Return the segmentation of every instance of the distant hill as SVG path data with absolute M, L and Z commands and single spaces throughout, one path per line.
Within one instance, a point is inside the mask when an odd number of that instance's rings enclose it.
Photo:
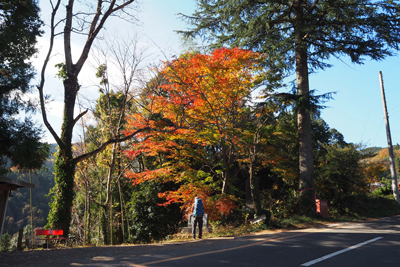
M 378 148 L 380 149 L 373 147 L 375 148 L 368 149 L 368 148 L 364 150 L 362 152 L 365 157 L 363 158 L 369 158 L 371 161 L 376 162 L 388 162 L 389 160 L 389 153 L 388 148 Z M 393 150 L 395 158 L 399 157 L 400 155 L 400 146 L 398 145 L 394 146 L 393 145 Z
M 364 155 L 369 155 L 376 154 L 384 148 L 380 147 L 369 147 L 364 149 L 363 149 L 359 152 Z
M 34 227 L 44 227 L 47 223 L 47 217 L 50 209 L 49 204 L 51 198 L 47 196 L 50 190 L 54 185 L 54 155 L 57 145 L 52 143 L 51 145 L 49 157 L 46 162 L 43 169 L 32 173 L 32 183 L 35 184 L 35 189 L 32 190 L 33 199 L 34 221 Z M 8 232 L 11 235 L 17 233 L 20 228 L 30 225 L 30 192 L 29 188 L 22 188 L 12 193 L 13 197 L 9 198 L 7 206 L 6 217 L 4 223 L 3 234 Z M 12 179 L 19 180 L 26 182 L 29 182 L 29 173 L 11 171 L 5 176 Z

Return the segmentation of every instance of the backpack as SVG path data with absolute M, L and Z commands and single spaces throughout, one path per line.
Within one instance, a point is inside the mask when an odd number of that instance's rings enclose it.
M 202 200 L 201 199 L 196 197 L 195 199 L 195 203 L 193 213 L 194 216 L 203 216 L 204 214 L 204 208 L 202 202 Z

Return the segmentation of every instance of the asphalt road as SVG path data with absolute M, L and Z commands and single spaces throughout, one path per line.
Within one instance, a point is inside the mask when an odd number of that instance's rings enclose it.
M 147 255 L 137 258 L 135 263 L 130 266 L 189 266 L 193 267 L 198 266 L 268 266 L 275 267 L 280 266 L 284 267 L 295 266 L 331 266 L 350 267 L 361 266 L 365 267 L 374 266 L 400 266 L 400 217 L 394 217 L 360 223 L 339 224 L 324 228 L 287 232 L 276 234 L 266 234 L 223 240 L 205 240 L 198 243 L 196 247 L 188 246 L 183 246 L 175 252 L 167 254 Z
M 37 252 L 36 256 L 27 252 L 19 252 L 19 254 L 0 254 L 0 266 L 68 266 L 128 266 L 145 267 L 188 266 L 192 267 L 201 266 L 211 267 L 218 266 L 230 267 L 239 266 L 251 267 L 255 266 L 288 267 L 310 266 L 314 267 L 325 266 L 355 267 L 400 266 L 400 216 L 377 220 L 354 223 L 331 224 L 327 227 L 277 233 L 265 233 L 241 237 L 214 239 L 210 239 L 172 244 L 138 246 L 68 249 L 44 251 Z M 10 262 L 12 256 L 14 262 Z

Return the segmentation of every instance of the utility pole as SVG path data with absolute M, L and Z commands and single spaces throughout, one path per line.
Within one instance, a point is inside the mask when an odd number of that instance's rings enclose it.
M 393 195 L 395 199 L 398 203 L 400 205 L 399 193 L 398 189 L 397 176 L 396 172 L 394 156 L 392 142 L 389 123 L 388 115 L 387 110 L 385 95 L 383 83 L 382 73 L 383 72 L 379 71 L 379 75 L 381 90 L 382 95 L 383 105 L 385 119 L 387 138 L 388 145 L 390 164 L 390 168 L 392 180 L 392 185 Z

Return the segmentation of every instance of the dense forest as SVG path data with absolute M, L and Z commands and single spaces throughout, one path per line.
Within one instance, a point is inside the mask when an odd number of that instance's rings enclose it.
M 151 169 L 156 170 L 170 161 L 176 161 L 175 157 L 169 157 L 174 152 L 162 153 L 165 148 L 152 144 L 158 152 L 154 156 L 150 146 L 142 150 L 153 155 L 144 154 L 133 160 L 129 149 L 121 145 L 118 149 L 114 177 L 110 187 L 111 191 L 112 210 L 108 210 L 104 204 L 107 193 L 110 151 L 106 151 L 79 166 L 76 177 L 75 193 L 70 236 L 78 244 L 104 244 L 130 242 L 146 243 L 163 239 L 167 236 L 178 232 L 186 223 L 187 208 L 185 201 L 174 201 L 166 203 L 165 192 L 183 198 L 186 191 L 179 191 L 182 187 L 187 191 L 187 186 L 198 187 L 203 191 L 197 191 L 205 200 L 207 210 L 213 222 L 242 224 L 255 213 L 249 185 L 248 170 L 240 164 L 233 164 L 229 200 L 234 202 L 222 202 L 224 195 L 218 192 L 223 180 L 215 169 L 216 176 L 206 172 L 200 157 L 193 159 L 184 171 L 194 171 L 196 176 L 191 176 L 190 184 L 185 184 L 184 180 L 176 183 L 167 179 L 148 179 L 140 182 L 133 180 L 133 173 L 146 175 Z M 392 196 L 388 158 L 388 149 L 376 148 L 364 148 L 345 143 L 341 135 L 319 118 L 313 121 L 314 136 L 320 138 L 316 140 L 315 153 L 321 160 L 317 163 L 316 190 L 318 198 L 327 200 L 332 211 L 340 211 L 340 201 L 355 195 L 373 193 L 380 196 Z M 282 218 L 296 214 L 295 185 L 288 172 L 282 175 L 283 166 L 288 169 L 296 164 L 287 157 L 291 153 L 281 153 L 286 157 L 271 165 L 260 166 L 257 172 L 262 210 L 271 212 L 272 218 Z M 43 169 L 32 173 L 33 182 L 36 187 L 33 191 L 34 227 L 43 228 L 47 223 L 51 190 L 54 185 L 54 155 L 57 146 L 52 145 L 52 152 Z M 13 197 L 9 199 L 4 232 L 13 235 L 21 228 L 25 228 L 25 235 L 29 237 L 30 221 L 29 198 L 29 189 L 24 188 L 12 193 Z M 279 135 L 280 142 L 274 142 L 274 148 L 286 152 L 290 144 L 288 139 L 290 127 L 295 128 L 290 122 L 290 114 L 286 114 L 276 120 L 285 126 L 285 138 Z M 29 174 L 14 170 L 6 176 L 19 180 L 29 181 Z M 211 153 L 214 160 L 218 158 L 214 149 L 205 146 L 197 153 Z M 400 148 L 397 144 L 395 151 L 397 167 L 400 163 Z M 93 127 L 89 127 L 87 133 L 89 138 L 95 132 Z M 83 144 L 76 144 L 78 154 Z M 341 142 L 342 147 L 338 146 L 337 142 Z M 341 215 L 346 213 L 343 208 Z M 293 139 L 292 146 L 296 146 Z
M 75 156 L 88 154 L 111 137 L 121 134 L 131 136 L 133 131 L 136 137 L 111 146 L 78 163 L 75 168 L 70 230 L 69 236 L 75 244 L 119 244 L 128 242 L 147 243 L 163 239 L 178 232 L 187 222 L 187 215 L 196 195 L 202 198 L 212 224 L 245 224 L 249 219 L 263 215 L 267 216 L 266 224 L 273 220 L 292 216 L 299 213 L 298 198 L 298 158 L 295 101 L 291 100 L 291 94 L 275 94 L 274 89 L 282 84 L 275 76 L 261 67 L 262 56 L 249 50 L 224 48 L 216 50 L 209 54 L 187 53 L 178 58 L 163 64 L 157 71 L 157 75 L 147 82 L 138 95 L 131 95 L 128 89 L 118 90 L 108 78 L 107 64 L 100 65 L 98 72 L 100 95 L 92 112 L 92 120 L 83 122 L 84 137 L 73 145 L 73 152 Z M 332 216 L 343 216 L 349 212 L 345 203 L 358 196 L 365 196 L 373 192 L 378 195 L 391 195 L 387 148 L 368 148 L 345 142 L 343 134 L 330 127 L 320 116 L 320 101 L 316 98 L 312 120 L 313 149 L 315 176 L 315 188 L 310 188 L 318 199 L 327 200 Z M 53 144 L 51 155 L 42 169 L 31 174 L 36 187 L 33 191 L 34 227 L 51 227 L 48 220 L 51 216 L 50 207 L 55 204 L 54 196 L 58 194 L 54 176 L 55 156 L 58 152 L 57 146 Z M 4 231 L 13 234 L 30 224 L 29 189 L 22 189 L 15 192 L 9 203 Z M 9 177 L 27 181 L 28 174 L 12 168 Z M 254 101 L 254 89 L 260 89 L 259 101 Z M 399 146 L 395 146 L 396 161 L 399 167 Z M 29 225 L 24 232 L 29 236 Z M 195 77 L 208 77 L 201 80 Z
M 14 179 L 28 181 L 31 174 L 36 187 L 33 191 L 34 228 L 62 229 L 75 245 L 100 245 L 154 242 L 175 234 L 186 224 L 195 196 L 202 198 L 211 226 L 224 225 L 236 226 L 249 224 L 249 220 L 263 216 L 263 225 L 271 226 L 276 220 L 294 216 L 318 217 L 315 199 L 327 200 L 331 217 L 355 216 L 349 208 L 357 201 L 372 202 L 375 194 L 392 203 L 387 148 L 366 148 L 359 144 L 347 143 L 344 136 L 325 122 L 320 113 L 334 93 L 319 95 L 309 88 L 308 75 L 329 66 L 328 58 L 346 56 L 355 64 L 362 64 L 365 57 L 379 61 L 399 49 L 400 39 L 400 7 L 392 1 L 382 1 L 369 8 L 370 1 L 331 1 L 333 5 L 318 1 L 258 2 L 245 0 L 238 6 L 235 1 L 198 1 L 197 11 L 191 16 L 183 16 L 192 28 L 181 33 L 191 45 L 185 52 L 154 65 L 146 66 L 147 55 L 143 52 L 139 39 L 108 38 L 100 33 L 106 30 L 106 22 L 112 17 L 137 23 L 138 4 L 134 0 L 120 1 L 98 1 L 96 8 L 71 1 L 65 6 L 58 0 L 49 6 L 48 36 L 49 44 L 36 87 L 28 84 L 35 75 L 32 66 L 24 63 L 35 54 L 36 37 L 42 35 L 39 9 L 35 1 L 28 1 L 33 11 L 18 1 L 0 2 L 0 26 L 17 25 L 9 22 L 27 21 L 35 31 L 24 32 L 25 37 L 30 36 L 29 51 L 17 62 L 10 61 L 14 52 L 4 53 L 19 46 L 15 28 L 1 33 L 11 41 L 1 43 L 0 89 L 5 100 L 1 103 L 0 172 Z M 29 189 L 21 189 L 14 193 L 8 205 L 4 233 L 13 234 L 23 227 L 27 238 L 30 229 Z M 51 98 L 46 91 L 45 77 L 54 70 L 63 90 L 64 105 L 60 132 L 56 131 L 48 120 L 48 105 Z M 28 121 L 23 122 L 15 119 L 21 110 L 31 111 L 40 109 L 45 126 L 56 143 L 51 148 L 51 155 L 40 169 L 49 146 L 40 142 L 43 131 Z M 85 86 L 78 78 L 86 65 L 94 67 L 98 95 L 82 110 Z M 52 49 L 58 38 L 63 39 L 64 62 L 58 63 L 52 71 L 49 62 L 59 52 Z M 33 88 L 37 88 L 38 100 L 22 101 L 24 95 Z M 210 44 L 199 48 L 196 37 L 208 36 Z M 395 146 L 396 164 L 400 165 L 400 147 Z M 9 75 L 14 67 L 27 75 Z M 296 81 L 288 84 L 287 79 L 295 75 Z M 74 43 L 75 38 L 83 42 Z

